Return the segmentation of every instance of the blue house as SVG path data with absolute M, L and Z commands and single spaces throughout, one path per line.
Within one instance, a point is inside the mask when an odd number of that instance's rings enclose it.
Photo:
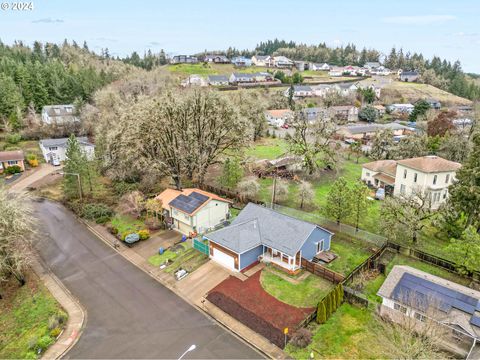
M 330 249 L 331 238 L 333 233 L 314 224 L 285 215 L 265 207 L 249 203 L 232 222 L 232 224 L 224 228 L 203 236 L 209 241 L 211 259 L 234 271 L 241 271 L 259 260 L 278 265 L 291 273 L 301 268 L 301 258 L 311 261 L 317 254 Z

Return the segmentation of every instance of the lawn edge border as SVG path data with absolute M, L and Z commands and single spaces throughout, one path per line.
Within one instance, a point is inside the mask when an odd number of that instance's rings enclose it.
M 68 289 L 43 261 L 37 253 L 32 260 L 32 268 L 44 285 L 60 305 L 64 311 L 68 312 L 68 319 L 66 327 L 52 345 L 42 354 L 41 359 L 59 359 L 66 355 L 71 348 L 77 343 L 81 336 L 85 327 L 87 317 L 87 313 L 79 301 Z
M 210 319 L 233 335 L 256 351 L 270 359 L 274 359 L 279 358 L 251 342 L 244 336 L 240 333 L 235 331 L 228 327 L 222 322 L 215 317 L 206 310 L 196 304 L 185 297 L 167 282 L 153 274 L 136 263 L 133 259 L 123 252 L 115 248 L 112 243 L 103 237 L 103 235 L 96 231 L 88 222 L 74 214 L 79 222 L 85 225 L 88 230 L 108 246 L 115 250 L 119 254 L 139 269 L 148 275 L 171 291 L 193 307 L 200 311 L 205 316 Z

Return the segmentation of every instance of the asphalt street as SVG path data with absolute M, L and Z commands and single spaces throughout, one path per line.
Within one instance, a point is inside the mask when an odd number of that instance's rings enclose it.
M 38 217 L 40 228 L 35 246 L 43 259 L 54 273 L 79 300 L 86 310 L 87 316 L 85 330 L 77 343 L 68 353 L 65 358 L 161 358 L 176 359 L 194 343 L 197 348 L 184 356 L 191 359 L 210 358 L 220 359 L 261 358 L 259 353 L 129 262 L 97 238 L 87 229 L 67 210 L 63 206 L 47 201 L 35 203 L 35 210 Z

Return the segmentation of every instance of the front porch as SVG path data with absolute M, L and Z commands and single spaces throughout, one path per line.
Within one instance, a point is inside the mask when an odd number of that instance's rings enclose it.
M 295 256 L 291 256 L 284 253 L 275 249 L 265 246 L 263 248 L 262 261 L 266 263 L 270 263 L 290 273 L 294 273 L 300 270 L 301 266 L 301 251 L 298 251 Z

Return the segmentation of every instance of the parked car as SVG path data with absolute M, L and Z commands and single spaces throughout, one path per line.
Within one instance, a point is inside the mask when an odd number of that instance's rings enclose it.
M 344 140 L 345 143 L 349 145 L 356 143 L 356 141 L 352 139 L 347 138 L 347 139 Z
M 289 129 L 289 125 L 287 124 L 285 124 L 281 126 L 283 129 Z
M 60 166 L 61 164 L 59 159 L 57 158 L 53 158 L 52 161 L 52 165 L 55 166 Z
M 380 200 L 384 200 L 385 198 L 385 189 L 383 188 L 378 188 L 375 195 L 375 199 Z

